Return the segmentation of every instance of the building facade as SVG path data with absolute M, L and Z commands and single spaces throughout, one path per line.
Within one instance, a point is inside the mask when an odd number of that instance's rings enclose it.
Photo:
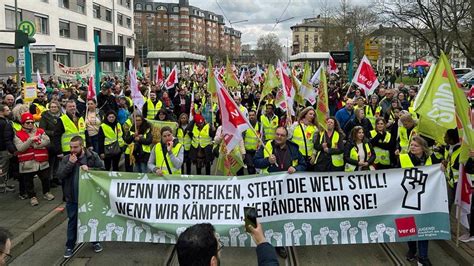
M 109 44 L 124 45 L 128 59 L 134 56 L 134 33 L 133 0 L 29 0 L 27 1 L 17 1 L 18 22 L 26 20 L 34 23 L 36 30 L 35 38 L 37 42 L 31 45 L 32 57 L 32 72 L 38 70 L 43 74 L 54 74 L 54 60 L 68 66 L 82 66 L 94 59 L 94 35 L 99 34 L 100 44 Z M 16 72 L 15 63 L 8 63 L 6 58 L 16 57 L 16 51 L 10 47 L 14 42 L 14 35 L 10 33 L 0 33 L 0 44 L 2 48 L 0 52 L 0 75 L 12 75 Z M 15 30 L 15 0 L 2 0 L 0 4 L 0 30 Z M 102 71 L 107 72 L 112 72 L 112 63 L 102 63 Z M 122 66 L 116 64 L 115 68 Z
M 296 54 L 302 52 L 318 52 L 319 47 L 322 40 L 323 33 L 324 29 L 324 25 L 320 18 L 305 18 L 301 23 L 291 26 L 290 28 L 292 31 L 292 54 Z
M 399 68 L 403 69 L 407 67 L 407 65 L 420 59 L 423 59 L 429 62 L 435 62 L 438 60 L 430 55 L 430 52 L 427 44 L 420 41 L 405 31 L 395 27 L 388 27 L 378 26 L 380 27 L 370 34 L 372 40 L 377 40 L 380 46 L 379 49 L 379 54 L 377 62 L 378 70 L 387 68 L 394 69 Z M 467 67 L 467 61 L 466 59 L 459 50 L 453 47 L 451 54 L 451 63 L 454 68 L 462 68 Z
M 148 0 L 136 0 L 134 4 L 135 30 L 137 41 L 136 52 L 141 58 L 145 58 L 148 51 L 185 51 L 207 55 L 212 55 L 218 52 L 224 53 L 235 56 L 240 55 L 241 43 L 241 32 L 232 28 L 226 27 L 223 16 L 189 5 L 189 1 L 185 0 L 180 0 L 179 3 L 167 3 L 155 2 Z

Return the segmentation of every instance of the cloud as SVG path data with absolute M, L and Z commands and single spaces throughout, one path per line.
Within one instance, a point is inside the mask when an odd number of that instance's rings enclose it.
M 213 0 L 190 0 L 189 4 L 204 10 L 208 10 L 226 17 L 225 21 L 227 26 L 230 26 L 229 21 L 234 22 L 245 20 L 249 21 L 233 24 L 232 26 L 236 29 L 242 32 L 242 44 L 249 44 L 255 46 L 259 37 L 271 32 L 277 35 L 281 41 L 282 46 L 286 44 L 288 37 L 291 44 L 291 26 L 302 22 L 303 18 L 307 18 L 317 16 L 320 12 L 320 7 L 326 5 L 333 8 L 339 5 L 339 1 L 327 0 L 226 0 L 218 0 L 219 5 Z M 350 4 L 357 4 L 364 3 L 363 0 L 355 0 Z M 275 26 L 277 19 L 284 20 L 290 18 L 290 20 L 279 23 Z M 173 1 L 163 1 L 177 3 L 178 0 Z M 283 12 L 289 1 L 288 8 Z

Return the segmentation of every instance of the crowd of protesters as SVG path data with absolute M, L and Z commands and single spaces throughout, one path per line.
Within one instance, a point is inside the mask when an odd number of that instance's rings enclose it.
M 71 150 L 71 140 L 80 135 L 87 151 L 98 155 L 105 170 L 136 172 L 153 172 L 160 176 L 171 174 L 211 174 L 211 167 L 219 153 L 219 143 L 223 139 L 218 105 L 211 100 L 211 96 L 207 89 L 206 73 L 189 75 L 181 74 L 177 85 L 167 90 L 145 77 L 139 79 L 139 87 L 145 102 L 141 110 L 133 105 L 129 78 L 105 77 L 101 80 L 100 91 L 95 99 L 88 98 L 87 85 L 83 80 L 62 80 L 51 77 L 45 82 L 46 89 L 38 89 L 37 96 L 31 103 L 25 102 L 24 95 L 17 87 L 14 79 L 0 80 L 0 191 L 16 191 L 13 179 L 18 181 L 19 199 L 29 199 L 31 206 L 37 206 L 40 202 L 33 182 L 35 177 L 40 178 L 43 200 L 54 200 L 51 188 L 69 183 L 58 171 L 64 158 L 68 160 L 77 160 Z M 277 88 L 260 100 L 263 82 L 256 84 L 249 74 L 238 88 L 228 88 L 240 110 L 249 120 L 256 131 L 247 130 L 238 148 L 246 167 L 239 170 L 237 175 L 284 171 L 291 173 L 299 171 L 355 171 L 420 166 L 441 162 L 449 185 L 450 195 L 454 193 L 459 174 L 459 153 L 460 141 L 457 129 L 447 130 L 444 146 L 418 133 L 417 116 L 413 107 L 418 87 L 399 84 L 387 87 L 382 84 L 369 96 L 364 91 L 348 84 L 338 75 L 330 75 L 328 82 L 328 101 L 330 113 L 325 130 L 318 124 L 314 104 L 295 105 L 295 116 L 286 116 L 289 112 L 281 110 L 276 104 Z M 428 243 L 420 240 L 418 244 L 410 242 L 407 260 L 417 260 L 424 265 L 430 265 L 427 252 Z M 465 168 L 469 174 L 474 174 L 473 151 Z M 464 241 L 474 241 L 474 225 L 471 220 L 471 233 L 460 238 Z M 152 124 L 158 122 L 172 123 L 175 127 L 163 126 L 157 131 Z M 284 251 L 277 251 L 280 255 L 285 256 Z M 265 145 L 260 144 L 259 137 L 264 141 Z

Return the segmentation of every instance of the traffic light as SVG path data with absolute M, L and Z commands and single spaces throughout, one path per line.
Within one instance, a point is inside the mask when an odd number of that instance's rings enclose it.
M 20 30 L 16 30 L 15 33 L 15 42 L 14 47 L 18 49 L 21 48 L 22 48 L 30 43 L 36 43 L 36 42 L 35 38 L 29 37 L 28 34 Z

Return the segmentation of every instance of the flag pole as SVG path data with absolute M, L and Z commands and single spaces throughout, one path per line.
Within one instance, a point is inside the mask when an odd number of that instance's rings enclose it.
M 459 247 L 459 239 L 460 229 L 460 225 L 461 213 L 460 206 L 456 205 L 456 209 L 457 213 L 456 212 L 457 220 L 456 237 L 456 246 Z M 459 184 L 457 185 L 461 185 L 463 184 Z M 461 181 L 462 183 L 462 180 Z

